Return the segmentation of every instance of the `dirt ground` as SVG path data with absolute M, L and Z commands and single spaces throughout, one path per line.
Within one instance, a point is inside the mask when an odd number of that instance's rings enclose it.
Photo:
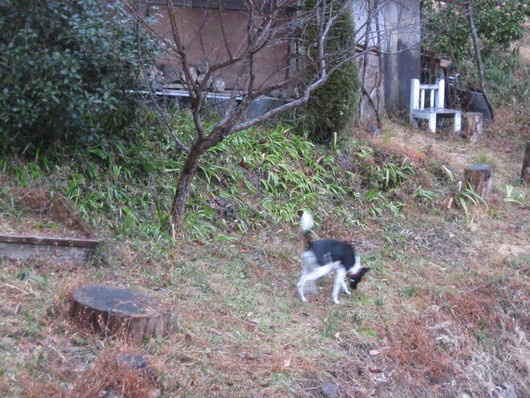
M 530 397 L 530 316 L 530 221 L 529 188 L 519 182 L 524 144 L 530 137 L 528 115 L 502 110 L 477 143 L 441 134 L 435 135 L 390 122 L 383 135 L 372 139 L 360 131 L 353 132 L 376 147 L 427 167 L 435 161 L 445 165 L 459 181 L 466 165 L 489 162 L 495 166 L 493 199 L 489 206 L 470 206 L 469 218 L 442 198 L 438 207 L 424 207 L 417 198 L 407 198 L 403 217 L 379 218 L 356 230 L 345 228 L 338 219 L 322 220 L 317 235 L 354 241 L 371 273 L 351 297 L 341 297 L 342 305 L 330 304 L 330 280 L 324 277 L 306 304 L 297 300 L 294 285 L 300 273 L 299 255 L 303 245 L 296 226 L 233 235 L 229 241 L 184 241 L 156 246 L 144 241 L 120 240 L 107 236 L 102 250 L 89 265 L 1 262 L 0 291 L 0 395 L 8 397 L 191 397 L 398 397 L 519 398 Z M 179 318 L 171 334 L 136 345 L 121 339 L 103 339 L 71 321 L 68 315 L 73 290 L 88 283 L 110 284 L 146 293 L 170 304 Z M 150 364 L 150 370 L 122 367 L 115 357 L 121 353 L 143 356 Z

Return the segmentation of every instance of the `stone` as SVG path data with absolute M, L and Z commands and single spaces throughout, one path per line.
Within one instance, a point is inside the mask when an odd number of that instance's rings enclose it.
M 123 368 L 128 368 L 137 370 L 138 369 L 142 369 L 148 367 L 149 365 L 148 361 L 144 358 L 140 356 L 124 353 L 120 353 L 116 355 L 116 361 L 119 366 Z
M 324 398 L 338 398 L 339 396 L 339 390 L 337 386 L 331 383 L 325 382 L 320 384 L 320 390 Z

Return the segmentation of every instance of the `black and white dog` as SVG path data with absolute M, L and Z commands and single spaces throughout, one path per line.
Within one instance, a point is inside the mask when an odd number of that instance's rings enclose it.
M 341 289 L 348 295 L 351 294 L 346 285 L 344 277 L 348 276 L 351 288 L 355 290 L 365 274 L 370 270 L 370 268 L 362 267 L 360 257 L 357 255 L 353 246 L 348 243 L 332 239 L 325 239 L 313 241 L 310 236 L 314 223 L 312 215 L 308 212 L 304 211 L 301 218 L 301 231 L 304 235 L 308 245 L 308 249 L 302 255 L 302 275 L 297 285 L 299 296 L 302 301 L 307 301 L 304 295 L 304 286 L 309 282 L 314 284 L 317 279 L 335 271 L 335 277 L 332 294 L 332 299 L 335 304 L 339 304 L 338 296 Z

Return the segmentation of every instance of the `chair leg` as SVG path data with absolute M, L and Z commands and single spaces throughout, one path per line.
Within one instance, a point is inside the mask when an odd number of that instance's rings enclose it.
M 428 123 L 430 131 L 433 133 L 437 132 L 436 131 L 436 114 L 432 113 L 434 114 L 429 115 Z
M 415 128 L 418 128 L 418 124 L 417 121 L 414 116 L 410 115 L 410 121 L 411 125 Z
M 455 133 L 459 133 L 461 130 L 461 115 L 460 113 L 456 113 L 455 115 L 454 122 L 454 131 Z

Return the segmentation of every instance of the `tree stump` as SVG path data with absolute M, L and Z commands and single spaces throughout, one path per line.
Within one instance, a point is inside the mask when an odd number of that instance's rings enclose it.
M 493 174 L 494 168 L 492 165 L 484 164 L 477 164 L 469 166 L 464 169 L 464 187 L 472 189 L 483 198 L 486 203 L 490 202 L 492 197 L 493 179 Z
M 463 134 L 472 142 L 476 142 L 483 133 L 483 114 L 480 112 L 467 112 L 463 114 L 464 124 L 464 130 Z
M 174 324 L 169 305 L 161 302 L 149 296 L 128 290 L 93 284 L 77 289 L 73 294 L 73 302 L 70 309 L 70 316 L 79 322 L 90 327 L 96 332 L 106 337 L 112 335 L 124 338 L 136 343 L 140 343 L 146 339 L 155 335 L 166 335 Z
M 530 141 L 529 139 L 526 143 L 525 153 L 522 166 L 521 177 L 524 182 L 528 184 L 530 184 Z
M 528 167 L 522 170 L 521 178 L 524 183 L 529 184 L 530 184 L 530 167 Z

